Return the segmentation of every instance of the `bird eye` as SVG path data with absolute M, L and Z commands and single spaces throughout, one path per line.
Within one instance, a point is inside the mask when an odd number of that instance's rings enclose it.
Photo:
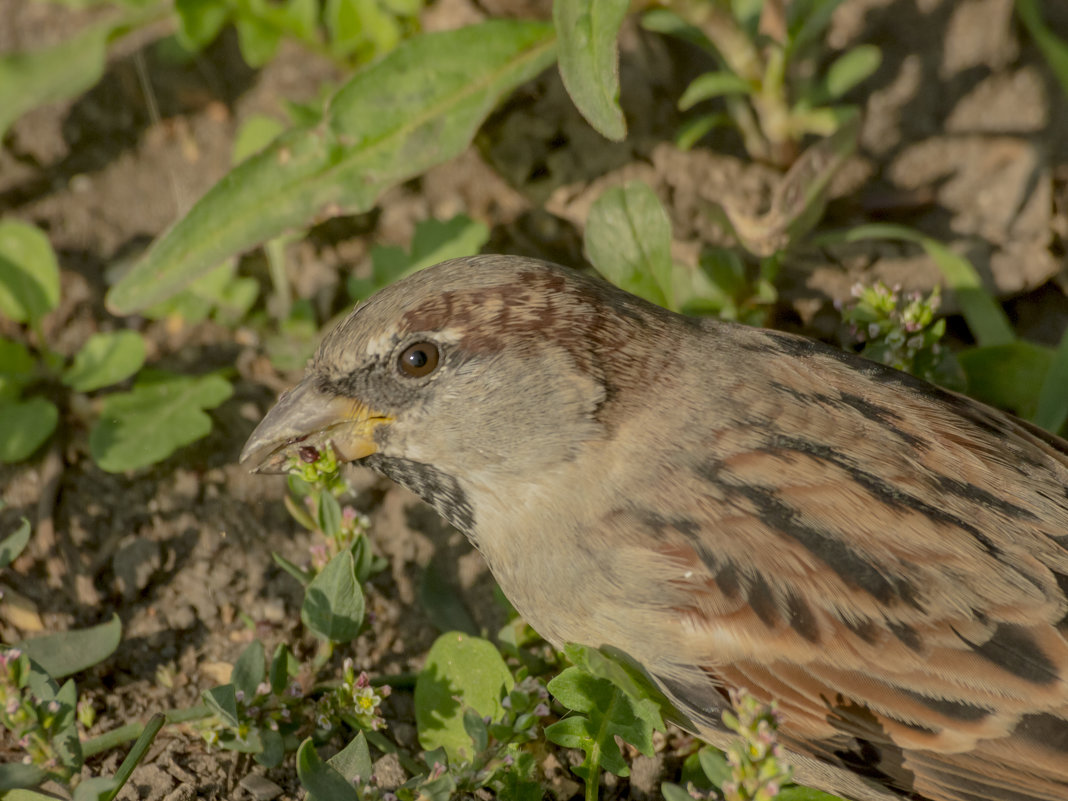
M 439 350 L 433 343 L 421 342 L 412 345 L 405 349 L 399 358 L 398 364 L 401 370 L 406 374 L 413 377 L 423 377 L 435 370 L 439 362 Z

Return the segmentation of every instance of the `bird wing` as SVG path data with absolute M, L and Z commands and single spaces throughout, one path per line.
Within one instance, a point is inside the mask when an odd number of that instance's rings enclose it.
M 865 772 L 874 783 L 942 801 L 1068 799 L 1068 444 L 975 402 L 880 368 L 815 349 L 785 360 L 771 392 L 747 393 L 744 365 L 733 383 L 708 389 L 722 394 L 714 423 L 687 425 L 696 446 L 648 471 L 660 484 L 629 496 L 685 500 L 648 509 L 635 504 L 614 511 L 607 521 L 618 575 L 654 575 L 651 587 L 669 588 L 656 600 L 655 651 L 640 657 L 697 724 L 717 728 L 721 702 L 708 688 L 744 687 L 765 701 L 777 700 L 784 717 L 784 741 L 793 751 Z

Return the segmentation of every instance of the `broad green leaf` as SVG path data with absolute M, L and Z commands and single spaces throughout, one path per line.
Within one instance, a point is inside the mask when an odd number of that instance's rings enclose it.
M 357 732 L 356 736 L 343 749 L 327 760 L 328 764 L 339 772 L 341 776 L 351 782 L 359 779 L 365 782 L 369 780 L 372 772 L 372 765 L 367 741 L 363 732 Z
M 661 306 L 668 306 L 672 272 L 671 245 L 671 225 L 666 212 L 654 192 L 645 183 L 633 182 L 623 187 L 616 187 L 606 190 L 591 207 L 584 238 L 587 256 L 599 272 L 618 286 Z
M 272 141 L 284 132 L 286 126 L 275 117 L 262 114 L 253 114 L 243 122 L 236 135 L 233 147 L 232 159 L 233 163 L 237 164 L 263 149 Z
M 1068 96 L 1068 43 L 1056 36 L 1043 20 L 1040 0 L 1015 0 L 1015 10 L 1031 36 L 1039 46 L 1050 67 L 1061 86 L 1064 93 Z
M 231 16 L 232 10 L 230 4 L 217 0 L 175 0 L 175 9 L 179 19 L 178 38 L 181 43 L 190 50 L 197 51 L 205 47 L 213 41 Z
M 701 749 L 698 753 L 698 757 L 701 768 L 707 778 L 718 788 L 731 778 L 731 769 L 724 753 L 715 748 L 709 746 Z
M 144 315 L 154 319 L 175 318 L 183 324 L 190 325 L 200 322 L 210 315 L 224 324 L 233 324 L 243 318 L 255 301 L 258 293 L 258 282 L 252 278 L 236 275 L 237 258 L 231 258 L 194 281 L 186 288 L 165 301 L 145 309 Z
M 225 684 L 205 690 L 202 695 L 207 704 L 228 726 L 236 728 L 239 724 L 236 695 L 236 687 L 232 684 Z
M 16 52 L 0 57 L 0 129 L 0 139 L 12 123 L 25 113 L 38 106 L 75 97 L 92 87 L 102 76 L 106 64 L 107 46 L 117 28 L 113 20 L 88 27 L 70 39 L 53 46 L 30 51 Z
M 661 785 L 661 795 L 664 801 L 693 801 L 693 796 L 685 789 L 680 785 L 669 782 L 663 782 Z
M 254 756 L 255 760 L 260 764 L 270 768 L 279 766 L 285 760 L 285 740 L 279 732 L 266 727 L 257 727 L 262 747 Z
M 400 23 L 383 4 L 374 0 L 327 0 L 324 11 L 324 22 L 330 35 L 330 49 L 337 56 L 354 56 L 361 61 L 393 49 L 399 42 L 403 31 Z
M 29 788 L 37 786 L 47 778 L 47 773 L 36 765 L 16 763 L 0 764 L 0 793 L 7 791 L 3 796 L 3 801 L 55 801 L 55 796 L 42 794 L 32 790 L 19 788 Z
M 464 726 L 464 710 L 469 707 L 482 717 L 499 718 L 503 711 L 501 704 L 502 695 L 512 689 L 514 680 L 496 647 L 488 641 L 458 632 L 450 632 L 440 636 L 429 651 L 425 665 L 417 679 L 414 697 L 416 719 L 420 744 L 427 750 L 443 748 L 448 756 L 450 765 L 457 765 L 472 758 L 472 741 Z
M 113 653 L 120 643 L 122 630 L 121 621 L 114 613 L 110 621 L 85 629 L 67 631 L 24 640 L 15 644 L 33 659 L 53 678 L 62 678 L 86 669 L 101 662 Z
M 296 758 L 298 779 L 308 794 L 308 801 L 361 801 L 361 796 L 357 789 L 334 767 L 320 758 L 311 739 L 307 738 L 299 747 Z
M 251 701 L 255 695 L 258 685 L 263 682 L 266 675 L 266 663 L 264 645 L 258 640 L 253 640 L 243 651 L 234 665 L 231 677 L 231 682 L 237 691 L 242 692 L 246 701 Z
M 55 405 L 43 398 L 35 397 L 23 402 L 13 401 L 0 401 L 0 462 L 18 462 L 32 455 L 52 434 L 58 424 L 58 411 Z
M 1037 407 L 1032 422 L 1054 433 L 1060 432 L 1068 421 L 1068 330 L 1063 335 L 1044 378 L 1037 402 Z
M 334 642 L 347 642 L 355 639 L 363 622 L 365 606 L 363 594 L 355 574 L 355 567 L 352 553 L 347 550 L 334 556 L 307 586 L 301 612 L 301 618 L 305 625 L 318 635 Z
M 673 707 L 641 665 L 622 650 L 607 646 L 597 649 L 568 642 L 565 646 L 565 653 L 575 666 L 594 677 L 608 680 L 627 696 L 637 716 L 644 720 L 651 729 L 659 731 L 666 730 L 661 714 L 661 709 L 673 711 Z
M 9 566 L 25 548 L 29 541 L 31 530 L 30 522 L 23 517 L 17 530 L 0 541 L 0 569 Z
M 1035 416 L 1040 393 L 1053 361 L 1052 349 L 1021 340 L 1009 343 L 968 349 L 957 354 L 958 361 L 966 376 L 969 395 L 990 405 L 1009 410 L 1026 419 L 1031 419 Z
M 117 789 L 117 783 L 114 777 L 108 776 L 98 776 L 86 779 L 80 782 L 73 792 L 72 801 L 110 801 Z
M 235 21 L 235 27 L 238 37 L 238 42 L 242 57 L 250 67 L 257 68 L 266 64 L 274 56 L 281 41 L 283 32 L 275 25 L 258 15 L 247 14 L 239 17 Z
M 295 660 L 286 643 L 278 643 L 272 658 L 269 670 L 269 680 L 272 693 L 277 695 L 282 693 L 289 684 L 290 676 L 296 674 L 298 667 Z
M 555 698 L 566 707 L 580 713 L 563 719 L 545 728 L 545 736 L 550 741 L 567 748 L 578 748 L 586 752 L 586 761 L 572 770 L 586 781 L 597 781 L 596 770 L 602 768 L 620 776 L 629 776 L 629 769 L 623 758 L 615 739 L 616 735 L 635 746 L 643 753 L 652 755 L 651 730 L 634 713 L 633 707 L 625 694 L 606 679 L 596 677 L 577 667 L 570 667 L 555 677 L 548 683 L 548 688 Z
M 45 234 L 34 226 L 15 220 L 0 220 L 0 314 L 20 323 L 37 321 L 58 305 L 60 295 L 59 270 L 56 256 Z M 3 86 L 0 86 L 0 97 L 4 96 Z
M 751 90 L 749 84 L 742 78 L 728 71 L 717 71 L 703 74 L 690 83 L 678 101 L 678 107 L 682 110 L 687 110 L 702 101 L 730 94 L 748 94 Z
M 0 338 L 0 400 L 15 400 L 23 387 L 34 379 L 35 362 L 29 351 L 21 343 L 11 340 Z
M 496 20 L 452 31 L 422 35 L 408 40 L 385 57 L 359 72 L 333 97 L 321 124 L 288 132 L 232 170 L 196 204 L 187 215 L 157 241 L 141 261 L 108 293 L 108 306 L 121 315 L 133 312 L 169 297 L 228 257 L 287 230 L 307 225 L 325 216 L 367 211 L 384 190 L 460 153 L 501 96 L 540 72 L 553 61 L 554 43 L 551 28 L 543 23 Z
M 132 375 L 143 365 L 145 358 L 145 345 L 140 333 L 124 330 L 115 332 L 93 334 L 75 357 L 72 364 L 63 374 L 63 382 L 76 391 L 87 392 L 118 383 Z
M 619 104 L 619 74 L 617 36 L 629 4 L 628 0 L 556 0 L 553 4 L 553 18 L 559 42 L 559 68 L 564 85 L 579 111 L 596 130 L 611 140 L 622 141 L 626 136 L 626 122 Z
M 132 470 L 161 461 L 178 449 L 208 434 L 211 429 L 211 418 L 204 412 L 217 406 L 230 397 L 232 388 L 228 381 L 217 375 L 195 377 L 154 372 L 140 376 L 132 391 L 109 395 L 104 399 L 98 422 L 91 430 L 89 440 L 91 456 L 100 467 L 109 472 Z

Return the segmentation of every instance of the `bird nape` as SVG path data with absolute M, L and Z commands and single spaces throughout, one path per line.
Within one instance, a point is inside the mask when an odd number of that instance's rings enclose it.
M 279 470 L 300 447 L 330 444 L 343 460 L 360 462 L 413 490 L 472 540 L 516 609 L 550 642 L 613 646 L 643 665 L 703 739 L 721 747 L 730 740 L 720 717 L 729 688 L 743 688 L 763 702 L 777 701 L 782 715 L 781 739 L 799 782 L 862 801 L 903 798 L 934 801 L 1065 801 L 1068 788 L 1068 443 L 1016 418 L 907 375 L 803 337 L 671 313 L 595 279 L 543 262 L 511 256 L 480 256 L 446 262 L 403 279 L 359 306 L 325 338 L 302 383 L 284 395 L 250 437 L 241 459 L 257 470 Z

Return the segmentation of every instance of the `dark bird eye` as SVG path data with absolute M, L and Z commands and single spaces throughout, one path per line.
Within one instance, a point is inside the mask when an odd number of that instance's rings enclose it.
M 435 369 L 439 362 L 439 352 L 437 347 L 431 343 L 423 342 L 414 344 L 405 349 L 399 358 L 399 367 L 406 374 L 413 377 L 422 377 L 427 375 Z

